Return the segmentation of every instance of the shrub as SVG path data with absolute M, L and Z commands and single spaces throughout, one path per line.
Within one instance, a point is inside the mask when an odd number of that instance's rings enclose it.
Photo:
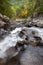
M 35 10 L 36 8 L 41 7 L 36 11 L 40 12 L 43 12 L 43 0 L 39 0 L 40 1 L 38 3 L 38 0 L 4 0 L 0 0 L 0 13 L 1 13 L 8 16 L 8 17 L 19 18 L 20 17 L 21 18 L 25 18 L 32 14 Z M 39 3 L 40 2 L 40 5 L 39 7 Z

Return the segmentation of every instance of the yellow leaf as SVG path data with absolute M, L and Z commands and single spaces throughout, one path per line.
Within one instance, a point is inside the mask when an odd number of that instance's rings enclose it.
M 28 10 L 25 9 L 21 11 L 21 16 L 24 16 L 28 14 Z

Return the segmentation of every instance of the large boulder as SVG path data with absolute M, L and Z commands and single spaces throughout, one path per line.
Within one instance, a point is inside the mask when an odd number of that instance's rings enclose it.
M 2 52 L 0 52 L 1 54 L 0 54 L 0 65 L 8 64 L 9 65 L 11 63 L 11 65 L 14 63 L 16 64 L 17 62 L 19 62 L 19 52 L 17 50 L 16 51 L 14 47 L 11 47 L 7 50 L 5 52 L 2 53 Z M 11 62 L 12 59 L 14 60 Z M 3 51 L 1 50 L 1 51 Z M 15 62 L 16 61 L 16 63 Z

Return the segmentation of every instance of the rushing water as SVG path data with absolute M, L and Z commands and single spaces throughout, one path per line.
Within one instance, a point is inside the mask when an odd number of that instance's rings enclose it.
M 31 30 L 38 31 L 39 32 L 38 35 L 39 37 L 39 34 L 43 41 L 43 28 L 39 28 L 33 27 L 29 28 L 25 27 L 20 27 L 18 28 L 17 28 L 14 30 L 10 32 L 10 34 L 1 41 L 0 42 L 0 58 L 4 58 L 2 57 L 5 56 L 5 52 L 8 48 L 12 47 L 16 47 L 15 46 L 17 43 L 17 41 L 22 41 L 25 40 L 21 38 L 20 39 L 19 34 L 22 29 Z M 24 65 L 43 65 L 43 46 L 41 47 L 36 47 L 29 45 L 22 55 L 20 61 L 21 59 L 21 64 Z
M 15 47 L 16 44 L 18 40 L 24 40 L 19 37 L 18 38 L 19 31 L 20 33 L 21 28 L 16 28 L 15 30 L 11 31 L 11 33 L 6 37 L 2 40 L 0 42 L 0 57 L 2 57 L 6 54 L 4 54 L 6 50 L 10 48 L 11 47 Z

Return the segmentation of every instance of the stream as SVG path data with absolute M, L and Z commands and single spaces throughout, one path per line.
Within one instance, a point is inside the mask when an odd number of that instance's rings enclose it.
M 29 39 L 30 41 L 34 41 L 34 35 L 36 36 L 39 36 L 41 38 L 41 42 L 43 44 L 43 28 L 38 28 L 38 27 L 30 27 L 29 29 L 28 27 L 18 27 L 18 28 L 16 28 L 13 30 L 10 33 L 9 35 L 5 37 L 4 39 L 0 41 L 0 60 L 3 59 L 4 60 L 3 62 L 5 63 L 8 57 L 11 58 L 13 54 L 15 53 L 13 48 L 13 50 L 9 50 L 11 48 L 13 47 L 14 48 L 17 44 L 18 41 L 24 41 L 26 37 L 26 36 L 29 36 Z M 34 46 L 30 44 L 29 45 L 26 45 L 26 49 L 23 52 L 21 52 L 21 56 L 20 56 L 20 65 L 43 65 L 43 46 Z M 24 33 L 24 35 L 21 37 L 19 35 L 20 34 L 20 31 L 25 30 L 26 32 Z M 32 31 L 34 31 L 35 32 L 35 34 L 32 34 Z M 14 63 L 13 65 L 15 65 Z M 1 63 L 1 61 L 0 62 Z M 25 45 L 24 45 L 25 46 Z M 8 51 L 9 50 L 9 51 Z M 19 51 L 19 50 L 18 50 Z M 10 52 L 9 52 L 10 51 Z M 1 64 L 0 64 L 1 65 Z M 12 65 L 12 64 L 11 64 Z

